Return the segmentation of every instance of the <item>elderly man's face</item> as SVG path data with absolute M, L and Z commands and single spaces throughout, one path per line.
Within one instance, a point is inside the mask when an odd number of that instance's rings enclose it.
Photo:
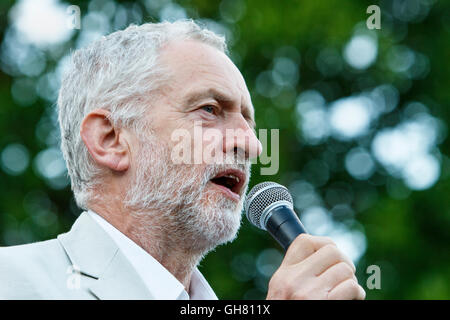
M 139 155 L 135 161 L 136 181 L 132 181 L 128 195 L 131 203 L 135 205 L 139 203 L 142 209 L 154 207 L 170 212 L 167 217 L 173 224 L 173 228 L 182 228 L 186 235 L 192 232 L 192 237 L 200 246 L 213 246 L 233 238 L 239 228 L 243 200 L 250 173 L 249 157 L 256 156 L 261 152 L 261 145 L 254 133 L 254 111 L 246 84 L 240 72 L 227 56 L 211 46 L 194 41 L 178 41 L 170 44 L 161 51 L 162 63 L 170 69 L 172 74 L 168 86 L 164 88 L 160 97 L 153 101 L 147 120 L 151 123 L 152 132 L 141 143 Z M 223 157 L 237 154 L 237 162 L 230 164 L 211 163 L 204 157 L 202 164 L 174 164 L 171 152 L 176 143 L 171 137 L 174 131 L 182 129 L 194 139 L 194 127 L 200 123 L 203 129 L 214 129 L 222 134 L 222 139 L 211 141 L 203 137 L 191 144 L 195 148 L 205 148 L 212 143 L 217 144 L 214 149 L 219 151 Z
M 183 42 L 174 42 L 164 49 L 162 55 L 162 61 L 173 73 L 169 86 L 164 92 L 163 98 L 159 101 L 152 118 L 157 132 L 163 138 L 170 138 L 174 130 L 182 128 L 192 132 L 195 123 L 201 122 L 203 129 L 213 128 L 221 133 L 224 139 L 220 142 L 222 146 L 221 152 L 225 154 L 233 153 L 237 149 L 248 156 L 256 156 L 260 148 L 259 142 L 254 134 L 254 111 L 249 93 L 244 80 L 240 72 L 227 56 L 211 46 L 193 41 L 185 41 Z M 233 139 L 225 139 L 227 130 L 235 132 Z M 203 162 L 208 162 L 204 155 Z

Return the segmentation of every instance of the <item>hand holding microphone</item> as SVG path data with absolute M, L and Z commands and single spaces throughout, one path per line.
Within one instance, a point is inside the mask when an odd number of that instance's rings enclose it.
M 245 204 L 245 209 L 248 220 L 260 229 L 267 230 L 287 252 L 280 266 L 270 280 L 267 299 L 355 299 L 364 300 L 366 291 L 358 284 L 355 274 L 356 269 L 352 262 L 339 250 L 333 241 L 329 238 L 309 235 L 294 212 L 292 198 L 289 192 L 285 187 L 273 182 L 265 182 L 255 186 L 248 194 Z

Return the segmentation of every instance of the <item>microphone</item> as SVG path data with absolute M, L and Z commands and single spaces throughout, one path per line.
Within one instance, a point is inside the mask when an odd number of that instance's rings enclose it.
M 302 233 L 307 233 L 304 227 L 293 209 L 293 202 L 292 197 L 287 188 L 275 182 L 265 182 L 255 185 L 247 195 L 244 206 L 247 218 L 253 225 L 263 230 L 268 231 L 277 242 L 286 250 L 296 237 Z

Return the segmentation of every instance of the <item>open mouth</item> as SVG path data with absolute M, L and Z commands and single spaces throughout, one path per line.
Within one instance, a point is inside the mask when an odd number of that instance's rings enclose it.
M 215 177 L 210 180 L 212 183 L 217 185 L 228 190 L 239 197 L 240 197 L 241 193 L 245 180 L 245 174 L 238 170 L 231 169 L 219 173 Z

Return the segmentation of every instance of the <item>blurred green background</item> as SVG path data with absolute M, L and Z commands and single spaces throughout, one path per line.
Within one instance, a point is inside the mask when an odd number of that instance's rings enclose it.
M 9 1 L 1 0 L 0 8 L 0 245 L 7 246 L 49 239 L 68 230 L 80 212 L 73 201 L 64 163 L 59 150 L 55 105 L 60 76 L 70 52 L 105 34 L 124 28 L 130 24 L 192 17 L 227 38 L 231 57 L 244 75 L 253 99 L 258 127 L 280 129 L 280 169 L 276 176 L 260 176 L 258 166 L 254 167 L 251 185 L 268 179 L 287 185 L 294 196 L 296 209 L 310 234 L 331 236 L 338 245 L 357 265 L 357 276 L 367 293 L 367 299 L 450 299 L 450 170 L 448 154 L 447 124 L 450 117 L 450 1 L 419 0 L 355 1 L 263 1 L 259 0 L 185 1 L 156 0 L 128 1 L 97 0 L 87 1 L 31 0 Z M 265 297 L 268 281 L 283 257 L 281 247 L 265 233 L 253 227 L 245 219 L 236 242 L 218 248 L 206 257 L 199 267 L 221 299 L 261 299 Z M 369 30 L 366 25 L 368 6 L 373 4 L 381 7 L 381 29 Z M 381 271 L 381 289 L 368 289 L 366 285 L 369 265 L 378 265 Z M 66 24 L 75 16 L 69 5 L 80 6 L 81 29 L 70 29 Z

